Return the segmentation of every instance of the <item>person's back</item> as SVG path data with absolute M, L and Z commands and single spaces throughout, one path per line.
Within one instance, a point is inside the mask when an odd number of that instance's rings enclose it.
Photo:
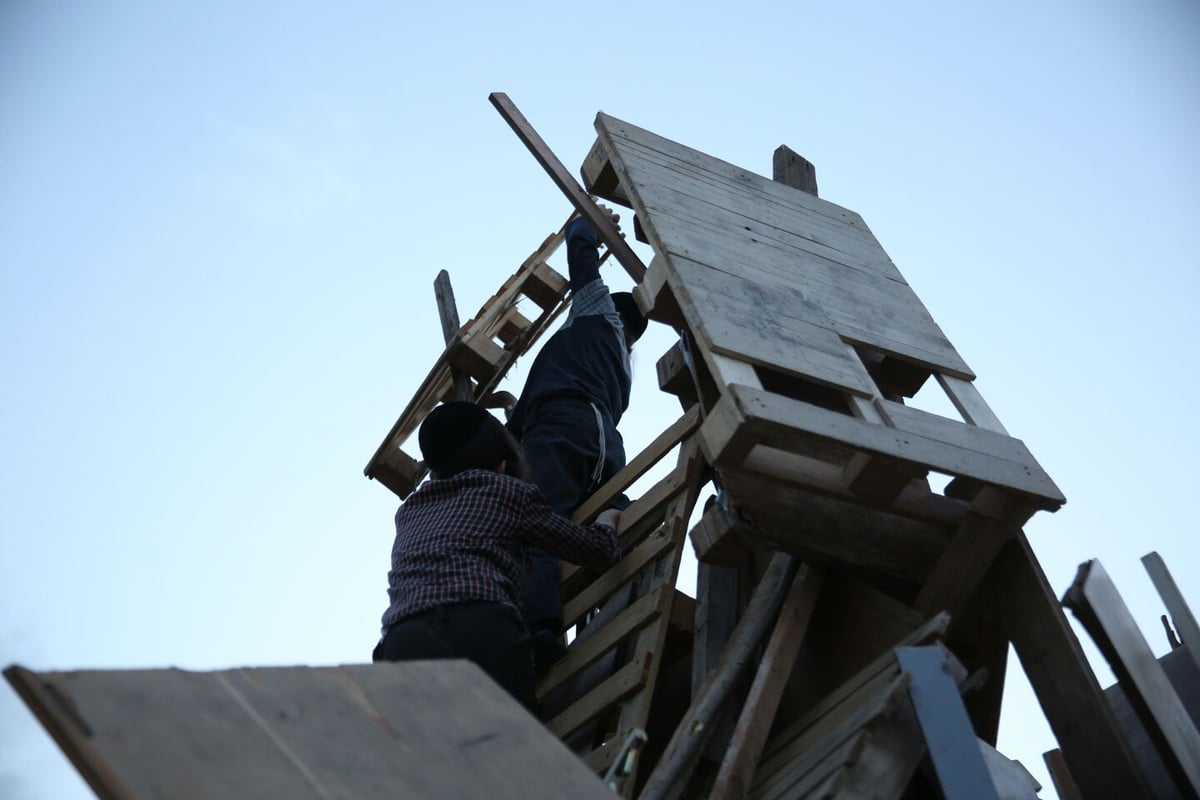
M 381 620 L 383 635 L 373 655 L 374 661 L 461 657 L 475 662 L 529 708 L 533 709 L 533 665 L 528 633 L 517 610 L 519 588 L 526 569 L 526 550 L 536 546 L 578 564 L 607 565 L 617 556 L 613 514 L 590 526 L 579 526 L 553 511 L 535 486 L 521 479 L 525 470 L 517 443 L 496 419 L 472 403 L 451 403 L 435 409 L 421 426 L 421 450 L 433 474 L 397 511 L 388 587 L 389 605 Z

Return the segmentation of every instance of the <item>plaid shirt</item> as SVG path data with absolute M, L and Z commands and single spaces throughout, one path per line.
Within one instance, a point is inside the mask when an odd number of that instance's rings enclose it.
M 600 566 L 611 564 L 619 553 L 615 529 L 604 525 L 580 526 L 552 511 L 535 485 L 487 470 L 469 470 L 444 480 L 429 480 L 398 508 L 395 519 L 396 531 L 389 574 L 389 607 L 382 617 L 383 630 L 398 620 L 439 606 L 476 601 L 498 602 L 517 607 L 519 586 L 526 569 L 525 547 L 531 544 L 571 563 Z

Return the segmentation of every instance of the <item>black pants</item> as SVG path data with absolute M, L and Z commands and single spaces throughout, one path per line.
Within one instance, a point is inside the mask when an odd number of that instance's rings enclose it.
M 533 663 L 528 634 L 516 610 L 505 604 L 489 602 L 472 602 L 439 607 L 401 620 L 391 626 L 373 653 L 373 661 L 396 661 L 442 659 L 466 659 L 476 664 L 511 695 L 532 712 L 536 713 Z
M 625 465 L 625 455 L 621 437 L 606 414 L 598 424 L 596 409 L 589 403 L 575 398 L 558 398 L 541 401 L 533 411 L 530 423 L 521 434 L 522 449 L 533 479 L 554 511 L 569 517 L 585 499 Z M 559 563 L 555 557 L 539 549 L 530 549 L 531 570 L 522 586 L 521 611 L 527 627 L 534 632 L 552 631 L 556 637 L 563 625 L 563 613 L 559 587 Z

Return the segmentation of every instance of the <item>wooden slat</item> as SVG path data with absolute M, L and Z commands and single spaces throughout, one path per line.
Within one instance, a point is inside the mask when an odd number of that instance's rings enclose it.
M 1087 630 L 1110 665 L 1182 794 L 1200 798 L 1200 734 L 1111 580 L 1099 561 L 1093 560 L 1081 565 L 1075 580 L 1063 598 L 1063 603 L 1072 610 Z
M 638 600 L 611 622 L 604 626 L 579 646 L 571 645 L 566 656 L 552 667 L 538 685 L 538 695 L 542 696 L 552 691 L 624 639 L 657 619 L 666 609 L 666 604 L 670 597 L 670 592 L 661 587 Z
M 640 281 L 646 272 L 645 266 L 620 234 L 609 216 L 597 206 L 537 133 L 505 93 L 492 93 L 488 98 L 522 142 L 580 214 L 587 218 L 593 229 L 614 254 L 630 276 L 636 282 Z
M 753 795 L 778 790 L 779 782 L 789 777 L 788 765 L 794 761 L 802 764 L 815 765 L 836 751 L 843 743 L 852 738 L 861 730 L 880 719 L 894 714 L 899 700 L 903 697 L 908 685 L 908 678 L 899 674 L 893 660 L 893 669 L 877 680 L 866 684 L 861 692 L 849 696 L 842 702 L 814 721 L 812 725 L 799 733 L 786 750 L 777 750 L 769 758 L 764 756 L 759 776 L 752 790 Z
M 1043 754 L 1044 761 L 1053 783 L 1054 789 L 1061 800 L 1084 800 L 1070 773 L 1060 750 L 1054 749 Z
M 434 284 L 435 294 L 444 341 L 449 346 L 459 333 L 460 325 L 458 312 L 449 275 L 446 270 L 441 270 L 436 277 Z M 452 366 L 451 375 L 456 399 L 462 401 L 471 401 L 475 397 L 469 377 L 460 370 Z
M 892 457 L 954 475 L 961 475 L 1026 493 L 1047 508 L 1056 508 L 1065 501 L 1055 485 L 1031 457 L 1024 463 L 1003 459 L 916 434 L 888 429 L 792 399 L 731 385 L 701 428 L 699 435 L 707 456 L 716 467 L 736 466 L 754 440 L 770 441 L 773 446 L 786 449 L 801 448 L 810 441 L 832 442 L 864 451 Z M 720 423 L 712 423 L 723 405 L 724 417 Z M 731 428 L 743 438 L 738 439 L 730 435 Z
M 648 653 L 640 659 L 631 661 L 546 724 L 548 729 L 560 738 L 564 739 L 570 736 L 608 708 L 634 694 L 644 686 L 651 663 L 651 659 Z
M 1172 620 L 1196 666 L 1200 671 L 1200 626 L 1161 556 L 1156 552 L 1151 552 L 1141 559 L 1143 565 L 1170 615 Z
M 985 401 L 973 382 L 947 375 L 937 374 L 937 379 L 949 398 L 966 422 L 994 432 L 1007 435 L 1007 431 Z
M 761 657 L 755 677 L 735 727 L 732 741 L 710 793 L 710 800 L 744 798 L 753 778 L 755 766 L 767 739 L 784 686 L 791 675 L 796 656 L 812 613 L 823 575 L 806 565 L 797 572 L 774 629 Z
M 601 605 L 620 588 L 638 575 L 640 571 L 657 558 L 664 554 L 674 543 L 664 528 L 649 538 L 579 592 L 564 603 L 563 618 L 566 624 L 570 624 Z
M 860 730 L 820 758 L 801 757 L 773 776 L 772 780 L 754 788 L 749 795 L 754 800 L 791 800 L 808 797 L 835 774 L 859 759 L 866 746 L 870 731 Z

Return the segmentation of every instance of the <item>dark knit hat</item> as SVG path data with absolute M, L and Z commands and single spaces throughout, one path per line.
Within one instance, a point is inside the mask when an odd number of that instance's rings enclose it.
M 436 471 L 440 465 L 444 465 L 456 452 L 467 441 L 486 423 L 490 415 L 474 403 L 463 401 L 453 401 L 437 407 L 424 419 L 419 431 L 419 446 L 426 464 Z
M 627 343 L 631 345 L 639 339 L 646 330 L 648 323 L 647 319 L 640 311 L 632 294 L 628 292 L 613 292 L 611 296 L 615 307 L 621 318 L 626 331 L 625 335 Z

